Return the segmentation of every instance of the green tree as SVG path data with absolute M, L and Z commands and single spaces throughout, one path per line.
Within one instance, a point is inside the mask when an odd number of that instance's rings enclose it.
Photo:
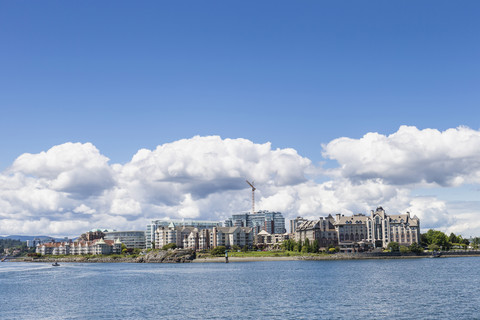
M 318 240 L 314 240 L 311 246 L 311 252 L 315 252 L 314 253 L 318 252 L 319 248 L 319 244 Z
M 391 242 L 387 245 L 387 249 L 388 249 L 392 252 L 398 252 L 399 250 L 399 243 L 397 242 Z
M 399 249 L 400 253 L 406 253 L 410 252 L 409 248 L 406 246 L 400 246 Z
M 452 232 L 448 238 L 449 242 L 452 243 L 459 243 L 459 240 L 457 236 Z
M 226 247 L 224 246 L 218 246 L 212 249 L 211 250 L 211 254 L 215 256 L 218 256 L 225 255 Z
M 122 243 L 121 246 L 121 252 L 124 254 L 126 254 L 128 251 L 127 247 Z
M 165 250 L 173 249 L 177 248 L 177 247 L 176 243 L 170 243 L 165 245 L 160 249 Z
M 433 251 L 437 251 L 441 248 L 436 244 L 431 244 L 428 246 L 429 250 Z
M 302 245 L 300 240 L 299 242 L 295 244 L 295 251 L 300 252 L 301 252 L 302 248 Z
M 424 233 L 420 235 L 420 245 L 424 247 L 427 247 L 429 245 L 428 240 L 427 234 L 425 233 Z
M 451 246 L 451 242 L 449 242 L 449 239 L 443 232 L 431 229 L 427 231 L 426 236 L 427 245 L 435 244 L 445 250 L 449 250 Z
M 474 238 L 473 238 L 471 243 L 473 247 L 473 248 L 478 249 L 478 248 L 480 244 L 480 237 L 476 237 Z
M 302 247 L 302 252 L 311 252 L 311 248 L 309 239 L 307 238 L 306 238 Z
M 422 253 L 424 251 L 422 247 L 415 242 L 413 243 L 409 246 L 410 251 L 416 254 Z
M 294 251 L 295 249 L 296 242 L 292 239 L 288 239 L 282 242 L 282 248 L 287 251 Z

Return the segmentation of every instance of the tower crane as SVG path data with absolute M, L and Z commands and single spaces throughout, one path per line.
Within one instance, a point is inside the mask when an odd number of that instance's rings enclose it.
M 255 204 L 254 193 L 256 189 L 254 186 L 254 181 L 251 182 L 251 183 L 247 180 L 246 179 L 247 184 L 252 188 L 252 214 L 255 214 Z

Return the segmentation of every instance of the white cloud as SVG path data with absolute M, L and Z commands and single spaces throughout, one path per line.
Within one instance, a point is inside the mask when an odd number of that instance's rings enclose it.
M 32 154 L 26 153 L 17 158 L 10 169 L 11 172 L 17 173 L 36 178 L 40 182 L 52 189 L 67 193 L 73 197 L 87 197 L 93 195 L 97 195 L 114 185 L 111 167 L 108 164 L 108 158 L 100 154 L 97 148 L 90 143 L 81 144 L 79 143 L 66 143 L 51 148 L 46 152 L 42 152 L 38 154 Z
M 121 230 L 144 229 L 149 220 L 163 218 L 187 218 L 223 221 L 232 214 L 251 210 L 251 191 L 244 179 L 256 180 L 256 208 L 283 212 L 287 220 L 300 215 L 310 218 L 338 213 L 349 214 L 361 212 L 368 214 L 371 209 L 381 206 L 391 213 L 410 211 L 420 217 L 424 228 L 473 232 L 473 224 L 480 210 L 455 207 L 435 196 L 425 197 L 412 196 L 412 189 L 415 184 L 440 186 L 479 182 L 480 170 L 479 158 L 480 132 L 462 127 L 441 132 L 432 129 L 420 130 L 413 127 L 402 127 L 389 137 L 370 132 L 359 140 L 343 138 L 337 139 L 324 146 L 324 156 L 338 161 L 340 167 L 326 171 L 321 183 L 313 181 L 309 174 L 323 170 L 312 165 L 310 160 L 301 156 L 293 149 L 273 149 L 270 143 L 257 144 L 245 139 L 223 139 L 217 136 L 195 137 L 161 145 L 153 150 L 140 149 L 127 164 L 109 164 L 109 160 L 91 143 L 66 143 L 37 154 L 25 154 L 18 157 L 9 169 L 0 174 L 0 234 L 27 234 L 76 235 L 93 228 L 105 228 Z
M 332 141 L 324 146 L 324 157 L 336 160 L 339 164 L 339 168 L 334 171 L 342 176 L 355 181 L 362 181 L 372 179 L 383 179 L 387 184 L 401 185 L 421 183 L 443 186 L 458 186 L 464 183 L 480 183 L 480 132 L 464 127 L 449 129 L 443 132 L 433 129 L 420 130 L 414 127 L 403 126 L 395 133 L 387 136 L 376 133 L 369 133 L 360 139 L 340 138 Z
M 78 213 L 91 214 L 89 215 L 96 213 L 96 210 L 89 207 L 82 203 L 81 205 L 73 209 L 73 212 Z

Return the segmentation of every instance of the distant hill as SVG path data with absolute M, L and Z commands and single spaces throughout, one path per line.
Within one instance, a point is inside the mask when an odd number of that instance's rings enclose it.
M 40 236 L 12 235 L 8 235 L 10 236 L 1 237 L 0 235 L 0 239 L 10 239 L 24 241 L 30 240 L 39 239 L 43 241 L 49 241 L 53 240 L 58 241 L 62 241 L 65 239 L 63 238 L 56 238 L 48 236 Z

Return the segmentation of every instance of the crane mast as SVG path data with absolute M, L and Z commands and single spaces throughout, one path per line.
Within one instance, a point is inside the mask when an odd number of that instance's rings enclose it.
M 252 214 L 255 214 L 255 202 L 254 193 L 256 189 L 254 186 L 254 181 L 251 182 L 251 183 L 247 180 L 246 179 L 247 184 L 252 188 Z

